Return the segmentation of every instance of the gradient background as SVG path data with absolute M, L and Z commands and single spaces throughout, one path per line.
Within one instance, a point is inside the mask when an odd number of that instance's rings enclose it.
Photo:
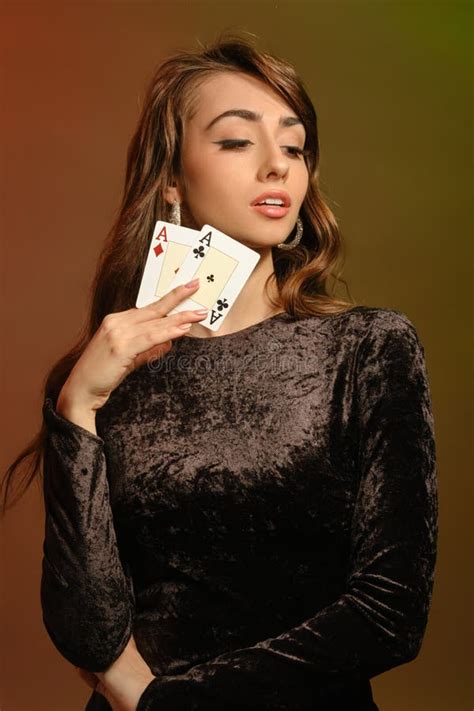
M 461 711 L 473 707 L 469 684 L 472 655 L 472 525 L 470 456 L 472 446 L 472 218 L 472 2 L 392 2 L 376 1 L 296 2 L 244 0 L 237 2 L 163 2 L 1 3 L 2 269 L 3 403 L 1 429 L 4 439 L 0 463 L 3 471 L 40 426 L 42 381 L 49 366 L 72 345 L 85 315 L 87 293 L 102 240 L 110 226 L 121 193 L 127 145 L 136 121 L 144 88 L 154 68 L 171 50 L 196 47 L 228 26 L 255 32 L 262 46 L 294 63 L 313 99 L 319 118 L 322 185 L 346 239 L 346 278 L 357 302 L 403 310 L 415 324 L 425 348 L 436 425 L 440 504 L 440 538 L 433 604 L 422 651 L 416 660 L 373 679 L 374 696 L 382 711 Z M 42 625 L 39 595 L 43 531 L 43 510 L 39 488 L 35 485 L 7 516 L 1 528 L 2 581 L 1 592 L 1 711 L 74 711 L 83 709 L 90 690 L 53 646 Z

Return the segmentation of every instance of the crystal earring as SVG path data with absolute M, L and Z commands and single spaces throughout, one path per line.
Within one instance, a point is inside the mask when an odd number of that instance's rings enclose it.
M 171 223 L 180 226 L 181 224 L 181 215 L 180 204 L 178 201 L 174 201 L 172 205 L 171 211 L 171 215 L 170 219 Z
M 298 245 L 300 241 L 303 234 L 303 224 L 302 220 L 299 215 L 296 222 L 296 231 L 293 241 L 289 242 L 280 243 L 276 245 L 278 248 L 288 250 L 292 249 Z

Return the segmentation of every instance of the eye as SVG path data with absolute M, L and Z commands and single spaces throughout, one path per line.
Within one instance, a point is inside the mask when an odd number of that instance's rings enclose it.
M 247 145 L 251 143 L 249 140 L 237 140 L 225 139 L 225 140 L 213 142 L 221 146 L 221 150 L 243 148 Z
M 241 149 L 246 147 L 246 145 L 253 143 L 248 140 L 232 139 L 225 139 L 220 141 L 215 141 L 216 144 L 221 145 L 221 150 Z M 291 156 L 297 158 L 307 156 L 311 153 L 309 150 L 302 149 L 296 146 L 282 146 L 289 151 Z
M 302 149 L 298 147 L 294 146 L 282 146 L 285 148 L 290 151 L 293 151 L 292 155 L 296 157 L 304 157 L 309 156 L 310 152 L 309 150 Z

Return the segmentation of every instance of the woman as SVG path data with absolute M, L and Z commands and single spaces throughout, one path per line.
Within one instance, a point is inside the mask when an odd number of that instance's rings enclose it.
M 329 285 L 343 246 L 336 221 L 321 195 L 318 178 L 319 155 L 316 113 L 292 66 L 255 48 L 249 40 L 230 36 L 197 53 L 179 53 L 163 63 L 153 77 L 129 151 L 123 204 L 100 260 L 94 285 L 89 327 L 76 347 L 53 368 L 46 383 L 41 436 L 13 463 L 8 476 L 28 453 L 43 454 L 46 520 L 41 591 L 43 620 L 54 645 L 94 689 L 86 709 L 157 710 L 376 710 L 369 678 L 414 659 L 420 651 L 431 601 L 436 557 L 437 503 L 434 427 L 423 347 L 409 318 L 398 310 L 357 305 L 334 297 Z M 211 332 L 199 323 L 206 315 L 189 311 L 167 315 L 200 286 L 184 284 L 145 308 L 133 308 L 155 220 L 171 220 L 199 230 L 207 222 L 260 253 L 260 259 L 219 331 Z M 288 209 L 256 209 L 253 204 L 275 194 L 291 203 Z

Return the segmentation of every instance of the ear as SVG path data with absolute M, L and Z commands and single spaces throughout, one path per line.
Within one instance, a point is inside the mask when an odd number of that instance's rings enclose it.
M 164 196 L 166 200 L 170 205 L 177 201 L 182 204 L 182 196 L 179 187 L 174 185 L 172 186 L 167 186 L 164 192 Z

